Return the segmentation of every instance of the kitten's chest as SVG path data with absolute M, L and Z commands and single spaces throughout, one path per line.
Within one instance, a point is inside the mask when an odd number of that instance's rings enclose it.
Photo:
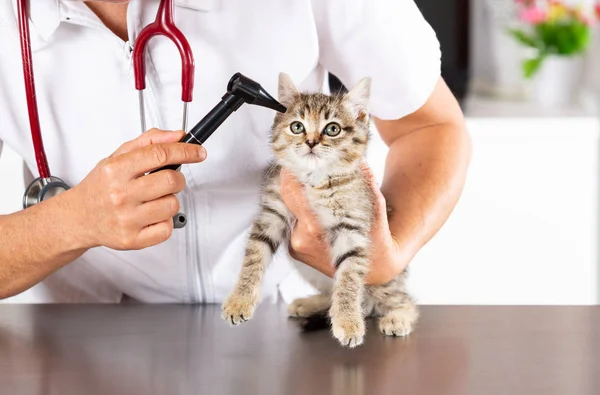
M 344 178 L 330 179 L 316 186 L 306 185 L 305 193 L 308 203 L 318 217 L 322 226 L 326 228 L 335 226 L 347 218 L 364 219 L 370 218 L 372 214 L 372 203 L 368 192 L 363 181 L 355 177 Z
M 347 192 L 333 189 L 323 190 L 316 190 L 313 188 L 309 188 L 306 195 L 309 204 L 319 219 L 322 226 L 326 228 L 332 227 L 336 225 L 341 221 L 348 216 L 351 211 L 356 211 L 359 207 L 353 207 L 351 202 L 352 200 Z
M 314 197 L 313 199 L 309 199 L 309 203 L 318 218 L 321 225 L 326 228 L 332 227 L 338 224 L 343 219 L 346 214 L 346 209 L 341 202 L 334 198 L 330 198 Z

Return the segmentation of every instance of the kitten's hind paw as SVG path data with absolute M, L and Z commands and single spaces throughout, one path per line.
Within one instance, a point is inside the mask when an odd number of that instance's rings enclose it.
M 254 298 L 234 293 L 227 299 L 222 308 L 222 318 L 231 325 L 238 325 L 252 318 L 256 306 L 256 302 Z
M 316 295 L 305 298 L 300 298 L 293 301 L 288 307 L 288 312 L 289 316 L 294 317 L 308 317 L 325 312 L 326 313 L 330 306 L 330 301 L 331 299 L 329 295 Z
M 334 337 L 336 337 L 342 346 L 353 348 L 362 344 L 364 340 L 365 330 L 366 332 L 364 320 L 358 317 L 354 318 L 351 318 L 338 319 L 332 318 L 332 329 Z

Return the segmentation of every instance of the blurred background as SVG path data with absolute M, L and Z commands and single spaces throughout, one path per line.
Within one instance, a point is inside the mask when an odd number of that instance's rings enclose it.
M 588 305 L 600 302 L 599 248 L 600 112 L 600 0 L 549 1 L 541 0 L 414 0 L 438 35 L 443 53 L 443 76 L 462 105 L 473 142 L 473 159 L 462 197 L 445 226 L 417 256 L 411 264 L 409 285 L 420 304 L 531 304 Z M 21 160 L 5 146 L 0 162 L 0 214 L 19 211 L 23 181 Z M 381 179 L 387 147 L 376 138 L 369 152 L 369 162 Z

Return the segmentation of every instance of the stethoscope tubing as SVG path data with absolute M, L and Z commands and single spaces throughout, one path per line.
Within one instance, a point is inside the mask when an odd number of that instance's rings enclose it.
M 37 105 L 33 66 L 31 50 L 30 33 L 28 17 L 28 0 L 17 0 L 18 20 L 20 32 L 20 40 L 25 86 L 29 120 L 36 161 L 40 178 L 45 179 L 50 179 L 51 175 L 43 143 L 39 118 L 39 114 Z

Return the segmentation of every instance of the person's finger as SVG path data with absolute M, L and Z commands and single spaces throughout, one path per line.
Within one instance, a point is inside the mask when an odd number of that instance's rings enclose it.
M 301 223 L 297 223 L 292 233 L 288 247 L 288 252 L 292 258 L 305 264 L 329 276 L 333 276 L 333 267 L 330 256 L 329 246 L 325 240 L 321 237 L 311 235 Z
M 323 258 L 323 251 L 327 249 L 322 237 L 316 236 L 310 233 L 305 224 L 301 222 L 297 222 L 290 236 L 290 248 L 299 254 L 307 256 L 313 259 Z
M 309 205 L 305 197 L 302 184 L 288 171 L 283 169 L 280 174 L 280 192 L 285 204 L 298 220 L 306 229 L 309 234 L 313 235 L 317 235 L 321 233 L 321 227 L 317 217 L 313 210 Z
M 161 222 L 150 225 L 142 229 L 139 234 L 136 242 L 137 248 L 142 249 L 159 244 L 166 241 L 171 237 L 174 227 L 173 223 L 172 218 L 170 218 Z
M 130 182 L 127 187 L 130 192 L 130 194 L 137 202 L 147 202 L 168 195 L 178 193 L 185 189 L 186 183 L 185 177 L 181 172 L 172 170 L 165 170 L 144 176 L 138 178 Z
M 333 265 L 327 257 L 327 254 L 322 254 L 322 256 L 318 257 L 305 253 L 295 250 L 291 246 L 288 249 L 289 254 L 292 258 L 309 266 L 324 274 L 329 277 L 333 277 L 335 273 L 335 270 Z
M 120 146 L 110 157 L 117 156 L 152 144 L 171 143 L 180 141 L 184 137 L 185 133 L 182 131 L 170 131 L 155 129 L 151 129 L 133 140 L 127 142 Z
M 366 161 L 362 161 L 360 165 L 360 169 L 365 179 L 369 184 L 372 192 L 374 195 L 375 208 L 374 206 L 376 220 L 384 226 L 388 226 L 387 209 L 387 203 L 385 198 L 381 192 L 380 188 L 374 175 L 371 168 Z
M 116 159 L 126 162 L 127 166 L 123 169 L 128 177 L 132 179 L 146 173 L 163 167 L 168 165 L 179 164 L 186 164 L 202 162 L 206 157 L 206 150 L 201 146 L 196 144 L 174 143 L 164 143 L 146 146 L 121 155 Z
M 378 189 L 377 181 L 376 180 L 371 168 L 370 167 L 368 163 L 364 160 L 362 162 L 361 160 L 359 167 L 362 173 L 364 178 L 369 182 L 371 186 Z
M 165 221 L 165 220 L 170 219 L 179 212 L 180 205 L 176 196 L 172 195 L 168 195 L 161 198 L 143 204 L 135 209 L 135 214 L 139 220 L 138 222 L 141 226 L 145 226 Z

